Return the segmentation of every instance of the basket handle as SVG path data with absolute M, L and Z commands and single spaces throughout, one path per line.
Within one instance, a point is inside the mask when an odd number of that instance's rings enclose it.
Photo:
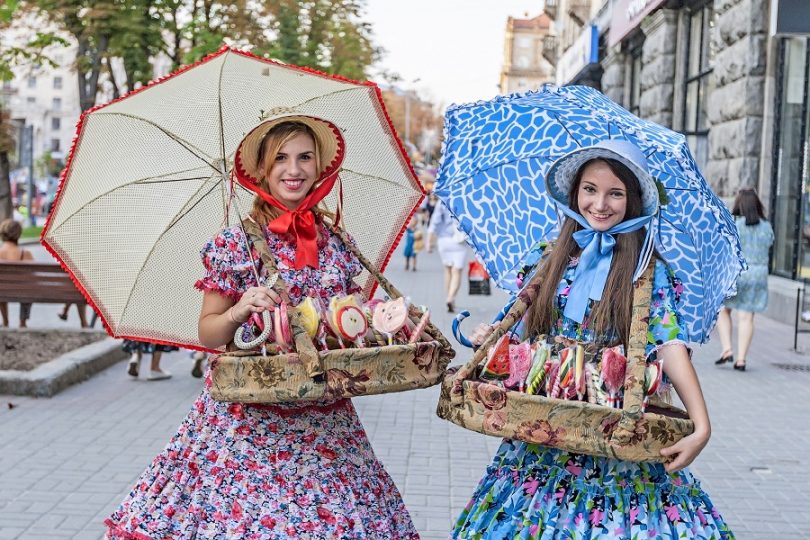
M 521 290 L 512 306 L 493 331 L 479 348 L 475 352 L 470 360 L 458 370 L 454 376 L 450 396 L 452 405 L 461 406 L 463 402 L 463 381 L 471 376 L 479 364 L 485 359 L 490 347 L 516 324 L 521 320 L 528 308 L 536 299 L 542 280 L 539 270 L 545 260 L 551 254 L 553 246 L 549 244 L 544 251 L 543 255 L 537 266 L 538 270 L 527 284 Z
M 403 296 L 401 292 L 362 254 L 344 230 L 336 225 L 332 225 L 331 229 L 343 242 L 347 249 L 352 252 L 364 268 L 368 270 L 391 299 L 397 299 Z M 455 351 L 452 346 L 434 324 L 429 321 L 424 331 L 428 335 L 433 339 L 439 342 L 445 356 L 451 358 L 455 356 Z M 417 323 L 423 314 L 416 306 L 411 305 L 409 309 L 409 315 L 414 323 Z
M 308 376 L 316 380 L 323 375 L 323 370 L 320 357 L 312 342 L 303 327 L 298 310 L 290 308 L 288 315 L 294 342 L 294 347 Z M 274 258 L 270 253 L 261 226 L 249 219 L 244 219 L 243 224 L 244 229 L 249 236 L 270 275 L 278 273 L 278 278 L 271 288 L 280 295 L 284 301 L 289 302 L 289 294 L 286 286 L 278 271 Z
M 636 423 L 643 417 L 643 406 L 644 392 L 643 388 L 646 366 L 645 350 L 647 341 L 648 323 L 652 289 L 653 275 L 656 261 L 653 257 L 644 273 L 635 284 L 632 315 L 627 356 L 627 366 L 624 384 L 623 408 L 621 417 L 611 437 L 611 443 L 621 446 L 629 443 L 635 433 Z

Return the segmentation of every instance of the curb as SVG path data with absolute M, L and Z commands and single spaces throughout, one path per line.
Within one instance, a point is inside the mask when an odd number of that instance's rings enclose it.
M 127 356 L 120 348 L 120 340 L 109 337 L 105 339 L 68 352 L 30 371 L 10 370 L 0 372 L 0 394 L 23 395 L 38 397 L 51 397 L 69 386 L 85 380 L 97 373 L 118 362 Z

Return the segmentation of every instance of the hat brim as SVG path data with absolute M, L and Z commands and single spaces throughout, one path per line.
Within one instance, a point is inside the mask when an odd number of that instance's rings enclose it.
M 345 155 L 345 142 L 339 128 L 331 122 L 320 118 L 302 115 L 286 115 L 264 121 L 250 131 L 240 143 L 235 154 L 234 163 L 236 175 L 241 184 L 253 184 L 249 187 L 259 186 L 265 173 L 259 169 L 259 163 L 261 146 L 267 133 L 276 126 L 282 123 L 289 122 L 301 123 L 309 127 L 317 137 L 321 164 L 325 165 L 319 177 L 319 181 L 330 176 L 339 170 Z
M 632 160 L 619 153 L 607 148 L 596 146 L 579 148 L 554 162 L 545 177 L 545 186 L 548 194 L 561 205 L 568 206 L 569 202 L 569 194 L 578 171 L 588 162 L 597 159 L 610 159 L 618 161 L 627 167 L 636 177 L 639 183 L 642 197 L 642 215 L 652 215 L 656 213 L 659 203 L 658 189 L 654 180 L 648 171 L 642 168 Z

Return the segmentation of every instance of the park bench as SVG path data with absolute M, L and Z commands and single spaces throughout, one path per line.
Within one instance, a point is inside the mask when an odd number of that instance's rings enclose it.
M 84 315 L 86 300 L 71 280 L 70 276 L 56 263 L 50 263 L 31 261 L 1 261 L 0 266 L 0 302 L 76 304 L 79 309 L 82 326 L 86 326 Z

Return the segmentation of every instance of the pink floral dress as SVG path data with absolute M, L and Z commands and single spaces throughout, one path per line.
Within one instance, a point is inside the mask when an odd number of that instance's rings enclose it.
M 388 540 L 419 539 L 396 486 L 375 455 L 350 399 L 271 405 L 229 404 L 215 401 L 209 396 L 210 377 L 206 377 L 206 386 L 175 435 L 136 482 L 134 489 L 106 522 L 111 539 L 247 539 L 251 540 L 312 539 L 369 539 Z M 309 290 L 324 298 L 358 290 L 352 279 L 361 272 L 361 265 L 339 238 L 321 225 L 319 245 L 319 269 L 294 270 L 295 245 L 265 229 L 269 249 L 275 255 L 279 271 L 289 290 L 292 304 L 297 304 Z M 240 228 L 230 227 L 222 231 L 201 250 L 206 274 L 196 285 L 199 290 L 216 292 L 235 299 L 256 282 Z

